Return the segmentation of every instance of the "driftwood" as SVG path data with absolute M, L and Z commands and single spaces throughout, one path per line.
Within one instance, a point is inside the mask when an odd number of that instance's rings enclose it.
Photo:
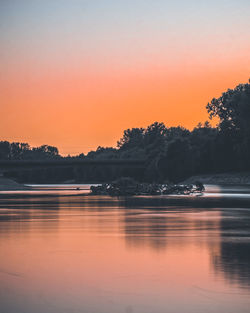
M 119 196 L 123 196 L 146 195 L 168 195 L 172 194 L 181 195 L 189 195 L 193 193 L 202 193 L 205 189 L 202 183 L 196 181 L 195 185 L 189 184 L 191 185 L 181 185 L 167 184 L 145 183 L 139 183 L 134 180 L 130 178 L 121 178 L 109 184 L 104 184 L 97 186 L 91 186 L 90 190 L 92 195 L 100 195 Z

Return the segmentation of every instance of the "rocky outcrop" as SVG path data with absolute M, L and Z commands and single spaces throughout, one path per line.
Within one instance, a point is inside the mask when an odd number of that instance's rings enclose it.
M 200 193 L 204 191 L 204 187 L 202 183 L 196 182 L 195 187 L 193 184 L 185 185 L 164 184 L 148 183 L 139 183 L 134 180 L 130 178 L 121 178 L 109 184 L 103 184 L 99 186 L 91 186 L 90 190 L 92 195 L 100 195 L 119 196 L 123 196 L 146 195 L 167 195 L 174 194 L 181 195 L 179 194 L 188 195 L 194 193 Z

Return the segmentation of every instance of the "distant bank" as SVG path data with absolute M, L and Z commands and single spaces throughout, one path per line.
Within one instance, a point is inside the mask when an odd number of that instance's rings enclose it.
M 203 183 L 203 184 L 226 185 L 250 185 L 250 172 L 238 172 L 236 173 L 231 173 L 215 174 L 201 175 L 193 176 L 183 181 L 183 184 L 195 184 L 195 182 L 199 181 Z M 31 190 L 32 188 L 16 182 L 14 180 L 2 177 L 0 177 L 0 191 L 4 191 L 27 190 Z M 73 180 L 69 182 L 71 183 L 75 183 Z
M 192 184 L 198 181 L 202 182 L 204 184 L 213 184 L 224 185 L 222 184 L 229 185 L 250 185 L 250 172 L 237 172 L 233 173 L 227 173 L 215 174 L 201 175 L 193 176 L 185 180 L 183 183 L 188 184 Z
M 31 189 L 27 186 L 18 183 L 13 180 L 7 178 L 1 177 L 0 178 L 0 191 L 7 191 L 24 190 L 28 190 Z

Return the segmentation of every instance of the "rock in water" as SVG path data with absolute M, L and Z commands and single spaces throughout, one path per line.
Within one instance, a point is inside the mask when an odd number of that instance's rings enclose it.
M 139 183 L 134 180 L 133 178 L 123 177 L 116 180 L 109 184 L 103 184 L 99 186 L 91 186 L 90 189 L 92 195 L 99 195 L 122 196 L 145 195 L 171 195 L 169 194 L 188 195 L 196 192 L 200 193 L 204 191 L 205 189 L 202 183 L 196 181 L 196 186 L 190 185 L 175 185 L 171 184 Z

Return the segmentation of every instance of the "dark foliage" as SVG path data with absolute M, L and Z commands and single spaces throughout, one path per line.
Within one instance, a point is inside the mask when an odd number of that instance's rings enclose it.
M 60 156 L 57 148 L 52 146 L 47 145 L 43 145 L 39 147 L 36 147 L 32 148 L 26 143 L 22 143 L 16 142 L 10 143 L 7 141 L 0 141 L 0 160 L 33 160 L 37 159 L 41 160 L 52 159 L 60 158 Z

